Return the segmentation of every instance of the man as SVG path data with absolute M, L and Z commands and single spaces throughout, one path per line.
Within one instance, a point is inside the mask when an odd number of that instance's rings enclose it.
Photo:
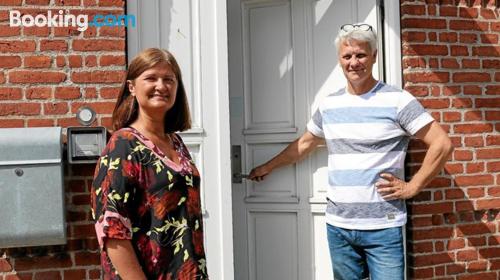
M 404 265 L 402 227 L 406 222 L 405 200 L 416 196 L 443 167 L 453 148 L 447 135 L 412 95 L 403 90 L 394 88 L 374 79 L 372 69 L 377 57 L 377 39 L 373 28 L 366 24 L 347 24 L 342 26 L 335 41 L 340 65 L 347 80 L 347 87 L 325 97 L 307 125 L 307 131 L 271 160 L 253 169 L 249 175 L 250 179 L 259 181 L 275 169 L 302 159 L 320 144 L 326 142 L 329 153 L 328 159 L 329 181 L 326 216 L 328 241 L 335 279 L 361 279 L 370 276 L 371 280 L 384 279 L 404 279 Z M 422 166 L 409 182 L 404 181 L 404 161 L 409 140 L 412 135 L 422 140 L 428 147 Z

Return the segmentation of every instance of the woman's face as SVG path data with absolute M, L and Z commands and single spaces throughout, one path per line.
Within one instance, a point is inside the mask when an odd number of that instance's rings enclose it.
M 145 71 L 133 81 L 128 81 L 128 85 L 130 93 L 135 96 L 139 105 L 139 112 L 147 111 L 152 113 L 156 111 L 160 113 L 164 113 L 172 108 L 175 102 L 178 82 L 175 74 L 167 63 L 162 62 Z

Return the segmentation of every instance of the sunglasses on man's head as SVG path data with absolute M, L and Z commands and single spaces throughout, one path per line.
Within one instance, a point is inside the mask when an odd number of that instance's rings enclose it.
M 367 24 L 345 24 L 340 27 L 340 29 L 343 31 L 348 32 L 354 30 L 369 31 L 373 29 L 371 25 Z

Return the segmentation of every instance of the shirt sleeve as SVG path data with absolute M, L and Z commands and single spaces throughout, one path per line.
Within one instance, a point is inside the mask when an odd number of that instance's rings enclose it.
M 324 138 L 324 133 L 323 129 L 322 116 L 319 108 L 318 108 L 313 115 L 309 121 L 307 125 L 307 130 L 313 134 L 318 137 Z
M 98 241 L 101 249 L 104 249 L 106 239 L 110 238 L 119 239 L 132 239 L 132 224 L 131 217 L 134 211 L 131 207 L 136 179 L 136 170 L 139 164 L 134 162 L 133 151 L 131 147 L 131 141 L 122 137 L 113 135 L 107 145 L 97 163 L 91 190 L 92 214 L 95 221 L 95 228 Z
M 404 90 L 402 96 L 402 101 L 400 104 L 400 108 L 397 117 L 398 122 L 401 127 L 406 130 L 409 134 L 414 135 L 422 128 L 433 121 L 434 121 L 433 117 L 429 114 L 414 96 Z

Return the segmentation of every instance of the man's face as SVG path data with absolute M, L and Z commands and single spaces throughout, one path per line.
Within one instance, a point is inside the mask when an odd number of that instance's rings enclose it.
M 376 52 L 373 53 L 368 42 L 353 40 L 345 40 L 340 43 L 339 58 L 340 63 L 345 76 L 350 83 L 355 84 L 361 84 L 364 82 L 369 81 L 372 76 L 372 70 L 373 66 L 376 61 Z

